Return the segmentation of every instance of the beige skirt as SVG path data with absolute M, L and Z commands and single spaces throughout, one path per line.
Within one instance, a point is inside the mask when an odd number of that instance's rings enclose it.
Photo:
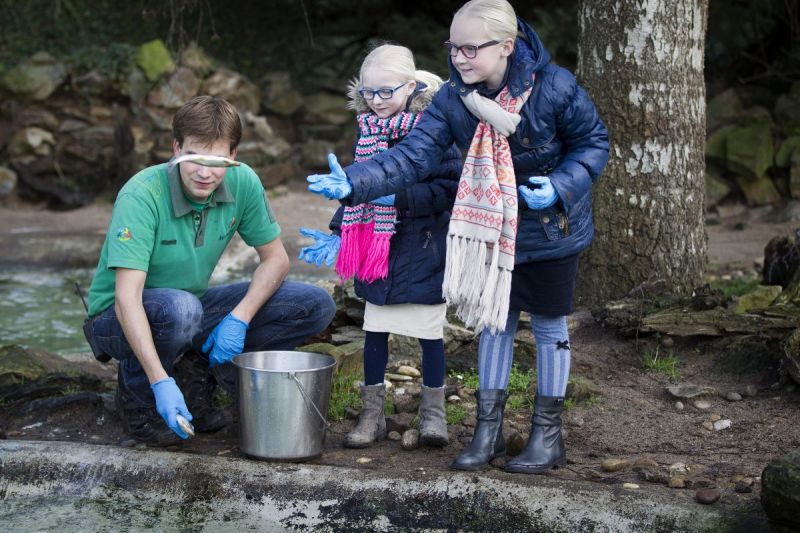
M 373 332 L 384 332 L 398 334 L 421 339 L 443 339 L 443 329 L 446 319 L 446 303 L 432 305 L 414 304 L 376 305 L 366 302 L 363 330 Z

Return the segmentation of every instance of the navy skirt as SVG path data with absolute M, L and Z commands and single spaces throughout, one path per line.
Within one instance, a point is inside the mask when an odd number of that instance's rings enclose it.
M 510 299 L 510 310 L 525 311 L 529 313 L 555 317 L 567 315 L 572 312 L 572 305 L 579 254 L 575 254 L 567 257 L 544 261 L 516 264 L 512 273 L 512 283 Z

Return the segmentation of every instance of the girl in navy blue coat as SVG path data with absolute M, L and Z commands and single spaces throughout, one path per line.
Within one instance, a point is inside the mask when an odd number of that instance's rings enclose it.
M 324 261 L 331 265 L 335 258 L 337 272 L 342 279 L 355 278 L 356 293 L 366 300 L 364 327 L 366 332 L 364 354 L 365 385 L 360 389 L 363 406 L 357 426 L 345 437 L 345 446 L 361 448 L 385 437 L 386 429 L 383 408 L 385 393 L 384 376 L 388 358 L 388 334 L 394 333 L 418 338 L 422 348 L 423 386 L 419 411 L 421 443 L 433 446 L 445 446 L 448 442 L 444 405 L 444 384 L 445 370 L 443 336 L 446 308 L 442 290 L 447 230 L 461 168 L 461 153 L 451 143 L 438 164 L 410 187 L 386 196 L 339 209 L 330 224 L 333 236 L 301 228 L 301 233 L 315 239 L 315 245 L 302 249 L 300 258 L 320 265 Z M 349 106 L 356 111 L 359 131 L 355 152 L 355 161 L 366 161 L 392 147 L 408 134 L 421 118 L 442 80 L 431 73 L 416 70 L 410 50 L 402 46 L 382 45 L 368 54 L 362 65 L 359 78 L 351 84 Z M 336 166 L 335 157 L 331 155 L 331 163 Z
M 417 127 L 396 148 L 342 170 L 332 166 L 330 174 L 309 176 L 309 189 L 351 204 L 400 190 L 430 172 L 453 142 L 468 152 L 448 231 L 448 253 L 444 289 L 448 302 L 456 306 L 466 324 L 482 330 L 479 348 L 478 422 L 471 444 L 452 462 L 453 469 L 478 470 L 505 451 L 502 423 L 512 359 L 513 340 L 521 311 L 530 311 L 537 344 L 537 392 L 528 443 L 523 453 L 505 463 L 510 472 L 539 473 L 567 462 L 561 435 L 561 417 L 570 364 L 570 346 L 565 316 L 571 313 L 578 254 L 590 244 L 593 236 L 591 188 L 608 160 L 608 133 L 590 99 L 569 71 L 550 63 L 549 55 L 531 26 L 517 17 L 507 0 L 472 0 L 461 7 L 453 18 L 448 42 L 450 78 L 437 94 Z

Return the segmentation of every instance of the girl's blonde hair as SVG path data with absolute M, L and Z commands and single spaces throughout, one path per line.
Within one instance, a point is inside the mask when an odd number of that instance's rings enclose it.
M 483 21 L 487 34 L 491 39 L 501 41 L 507 38 L 515 39 L 517 32 L 517 18 L 514 9 L 507 0 L 471 0 L 466 3 L 455 13 L 454 18 L 461 16 L 467 16 Z
M 435 74 L 424 70 L 417 70 L 412 52 L 404 46 L 385 44 L 372 50 L 365 58 L 361 66 L 357 83 L 361 87 L 364 73 L 369 69 L 374 67 L 397 75 L 406 82 L 413 81 L 421 82 L 426 86 L 423 88 L 418 86 L 417 92 L 434 94 L 443 83 L 443 80 Z

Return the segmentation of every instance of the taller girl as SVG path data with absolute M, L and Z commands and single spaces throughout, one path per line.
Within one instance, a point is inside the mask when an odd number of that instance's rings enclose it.
M 591 188 L 608 160 L 608 134 L 590 99 L 569 71 L 550 63 L 550 57 L 533 29 L 518 17 L 506 0 L 472 0 L 459 9 L 452 22 L 447 43 L 451 78 L 436 96 L 417 126 L 398 146 L 364 163 L 309 178 L 311 190 L 355 204 L 402 189 L 429 173 L 452 143 L 469 150 L 450 225 L 445 292 L 468 323 L 482 329 L 479 352 L 478 423 L 471 444 L 451 463 L 453 468 L 471 470 L 484 468 L 492 458 L 505 452 L 502 423 L 515 334 L 520 311 L 530 311 L 537 344 L 538 386 L 530 436 L 525 451 L 505 464 L 506 471 L 536 474 L 566 462 L 561 432 L 561 417 L 570 364 L 570 346 L 565 317 L 572 311 L 572 297 L 579 253 L 589 245 L 593 236 Z M 482 270 L 477 279 L 494 288 L 496 299 L 489 301 L 490 292 L 463 282 L 476 279 L 468 270 Z

